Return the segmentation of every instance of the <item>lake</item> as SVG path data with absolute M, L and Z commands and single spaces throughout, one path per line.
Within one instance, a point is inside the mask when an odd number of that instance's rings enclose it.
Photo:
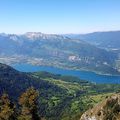
M 62 69 L 54 67 L 46 66 L 37 66 L 29 64 L 14 64 L 10 66 L 14 67 L 17 71 L 18 70 L 24 72 L 32 72 L 45 71 L 50 72 L 56 74 L 69 75 L 79 77 L 81 79 L 87 80 L 92 82 L 99 83 L 113 83 L 111 84 L 115 83 L 120 84 L 120 76 L 113 76 L 103 75 L 99 75 L 93 72 L 84 71 L 70 70 Z

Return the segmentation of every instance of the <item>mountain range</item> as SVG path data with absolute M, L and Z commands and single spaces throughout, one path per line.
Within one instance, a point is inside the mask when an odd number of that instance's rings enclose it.
M 100 42 L 99 34 L 106 34 L 104 33 L 96 33 L 85 35 L 80 35 L 80 39 L 77 38 L 79 37 L 74 37 L 63 35 L 49 34 L 45 34 L 38 32 L 29 32 L 21 35 L 11 34 L 7 34 L 1 33 L 0 36 L 0 62 L 8 64 L 12 64 L 17 62 L 19 63 L 24 62 L 37 65 L 46 65 L 64 68 L 69 69 L 74 69 L 85 70 L 94 71 L 98 73 L 107 74 L 120 74 L 119 71 L 120 65 L 118 49 L 119 45 L 118 43 L 116 47 L 116 51 L 104 49 L 104 46 L 100 46 L 97 44 L 93 44 L 97 42 L 96 41 Z M 102 40 L 103 41 L 108 41 L 108 46 L 110 42 L 114 40 L 110 40 L 103 35 L 104 36 Z M 91 38 L 93 42 L 90 42 L 90 38 L 85 36 L 95 36 Z M 115 41 L 113 42 L 119 41 L 118 38 L 114 37 Z M 119 33 L 118 31 L 117 34 Z M 98 37 L 99 39 L 96 38 Z
M 80 39 L 95 45 L 102 48 L 113 49 L 113 50 L 116 49 L 120 49 L 120 31 L 109 31 L 107 32 L 96 32 L 84 34 L 68 34 L 64 35 L 67 36 L 73 39 Z

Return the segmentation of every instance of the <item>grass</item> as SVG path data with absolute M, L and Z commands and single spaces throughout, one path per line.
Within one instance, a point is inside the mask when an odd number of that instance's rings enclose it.
M 46 80 L 62 88 L 67 90 L 68 93 L 73 94 L 77 92 L 75 91 L 83 90 L 82 86 L 79 85 L 81 84 L 68 82 L 58 79 L 57 80 L 52 78 L 46 78 L 43 80 Z
M 106 93 L 102 94 L 94 95 L 90 96 L 90 99 L 96 103 L 97 103 L 103 100 L 107 97 L 112 95 L 114 93 Z

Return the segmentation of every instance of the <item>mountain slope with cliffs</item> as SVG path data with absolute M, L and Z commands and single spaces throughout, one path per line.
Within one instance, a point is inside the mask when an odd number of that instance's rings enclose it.
M 119 94 L 115 94 L 105 99 L 105 100 L 98 104 L 94 107 L 91 109 L 87 111 L 81 116 L 80 120 L 120 120 L 120 92 Z
M 50 34 L 45 34 L 37 32 L 30 32 L 22 35 L 8 34 L 0 34 L 0 62 L 8 64 L 17 63 L 15 62 L 22 63 L 28 63 L 38 65 L 46 65 L 70 69 L 74 69 L 85 70 L 93 71 L 104 74 L 120 74 L 117 68 L 119 68 L 119 64 L 118 63 L 116 68 L 116 60 L 118 59 L 118 55 L 115 52 L 109 51 L 99 48 L 84 41 L 75 39 L 70 39 L 70 38 L 58 35 Z

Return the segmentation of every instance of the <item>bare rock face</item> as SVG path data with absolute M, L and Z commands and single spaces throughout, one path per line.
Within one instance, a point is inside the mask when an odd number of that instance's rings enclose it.
M 80 120 L 120 120 L 120 94 L 115 94 L 113 95 L 105 100 L 98 104 L 94 107 L 91 109 L 87 111 L 81 116 Z

